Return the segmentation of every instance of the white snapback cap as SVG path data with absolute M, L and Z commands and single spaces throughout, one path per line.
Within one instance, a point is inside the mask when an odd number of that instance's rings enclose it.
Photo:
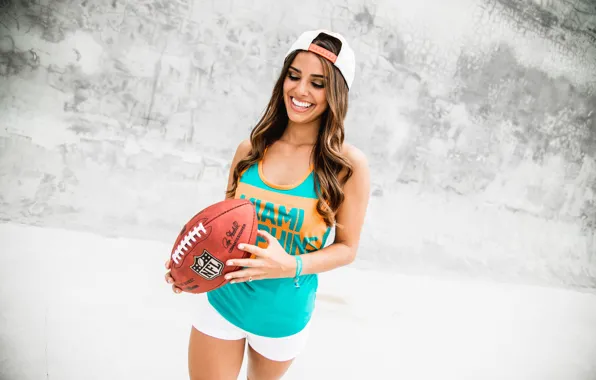
M 341 35 L 324 29 L 307 31 L 301 34 L 288 51 L 285 56 L 286 57 L 294 51 L 299 50 L 310 51 L 322 56 L 330 61 L 338 68 L 345 80 L 349 89 L 351 88 L 355 74 L 355 54 L 345 38 Z M 323 33 L 336 38 L 341 41 L 341 49 L 338 56 L 331 52 L 320 46 L 313 44 L 313 40 L 321 33 Z

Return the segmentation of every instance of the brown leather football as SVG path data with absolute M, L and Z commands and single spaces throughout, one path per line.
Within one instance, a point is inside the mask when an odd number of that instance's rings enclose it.
M 176 286 L 189 293 L 205 293 L 226 284 L 224 274 L 240 269 L 240 266 L 226 266 L 227 259 L 238 258 L 249 258 L 251 254 L 236 248 L 242 243 L 255 245 L 258 225 L 255 207 L 249 200 L 235 199 L 227 199 L 211 205 L 197 213 L 189 222 L 185 224 L 175 242 L 170 256 L 171 260 L 171 274 Z

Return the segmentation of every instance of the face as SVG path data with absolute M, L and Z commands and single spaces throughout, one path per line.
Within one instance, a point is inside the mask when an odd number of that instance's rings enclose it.
M 283 84 L 283 89 L 284 101 L 289 119 L 296 123 L 308 123 L 319 119 L 328 106 L 326 98 L 326 92 L 323 66 L 316 54 L 309 52 L 300 52 L 296 56 L 290 67 Z

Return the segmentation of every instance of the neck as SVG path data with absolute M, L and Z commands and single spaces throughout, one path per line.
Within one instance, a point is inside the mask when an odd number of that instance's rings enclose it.
M 290 120 L 289 120 L 286 128 L 282 136 L 281 135 L 281 140 L 293 145 L 313 145 L 316 143 L 318 134 L 320 126 L 320 121 L 319 119 L 312 122 L 304 124 L 298 124 Z

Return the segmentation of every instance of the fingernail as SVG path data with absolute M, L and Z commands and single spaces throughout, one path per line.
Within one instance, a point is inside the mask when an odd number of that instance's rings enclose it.
M 167 281 L 170 285 L 171 283 L 172 285 L 173 281 L 172 279 L 168 279 Z
M 233 280 L 229 283 L 233 284 L 236 283 L 236 282 L 237 281 Z
M 227 275 L 225 277 L 226 280 L 230 280 L 231 276 Z
M 239 243 L 238 248 L 242 250 L 243 248 L 244 250 L 244 244 L 240 244 Z
M 230 261 L 227 261 L 227 265 L 233 265 L 233 261 L 232 260 L 228 260 Z

